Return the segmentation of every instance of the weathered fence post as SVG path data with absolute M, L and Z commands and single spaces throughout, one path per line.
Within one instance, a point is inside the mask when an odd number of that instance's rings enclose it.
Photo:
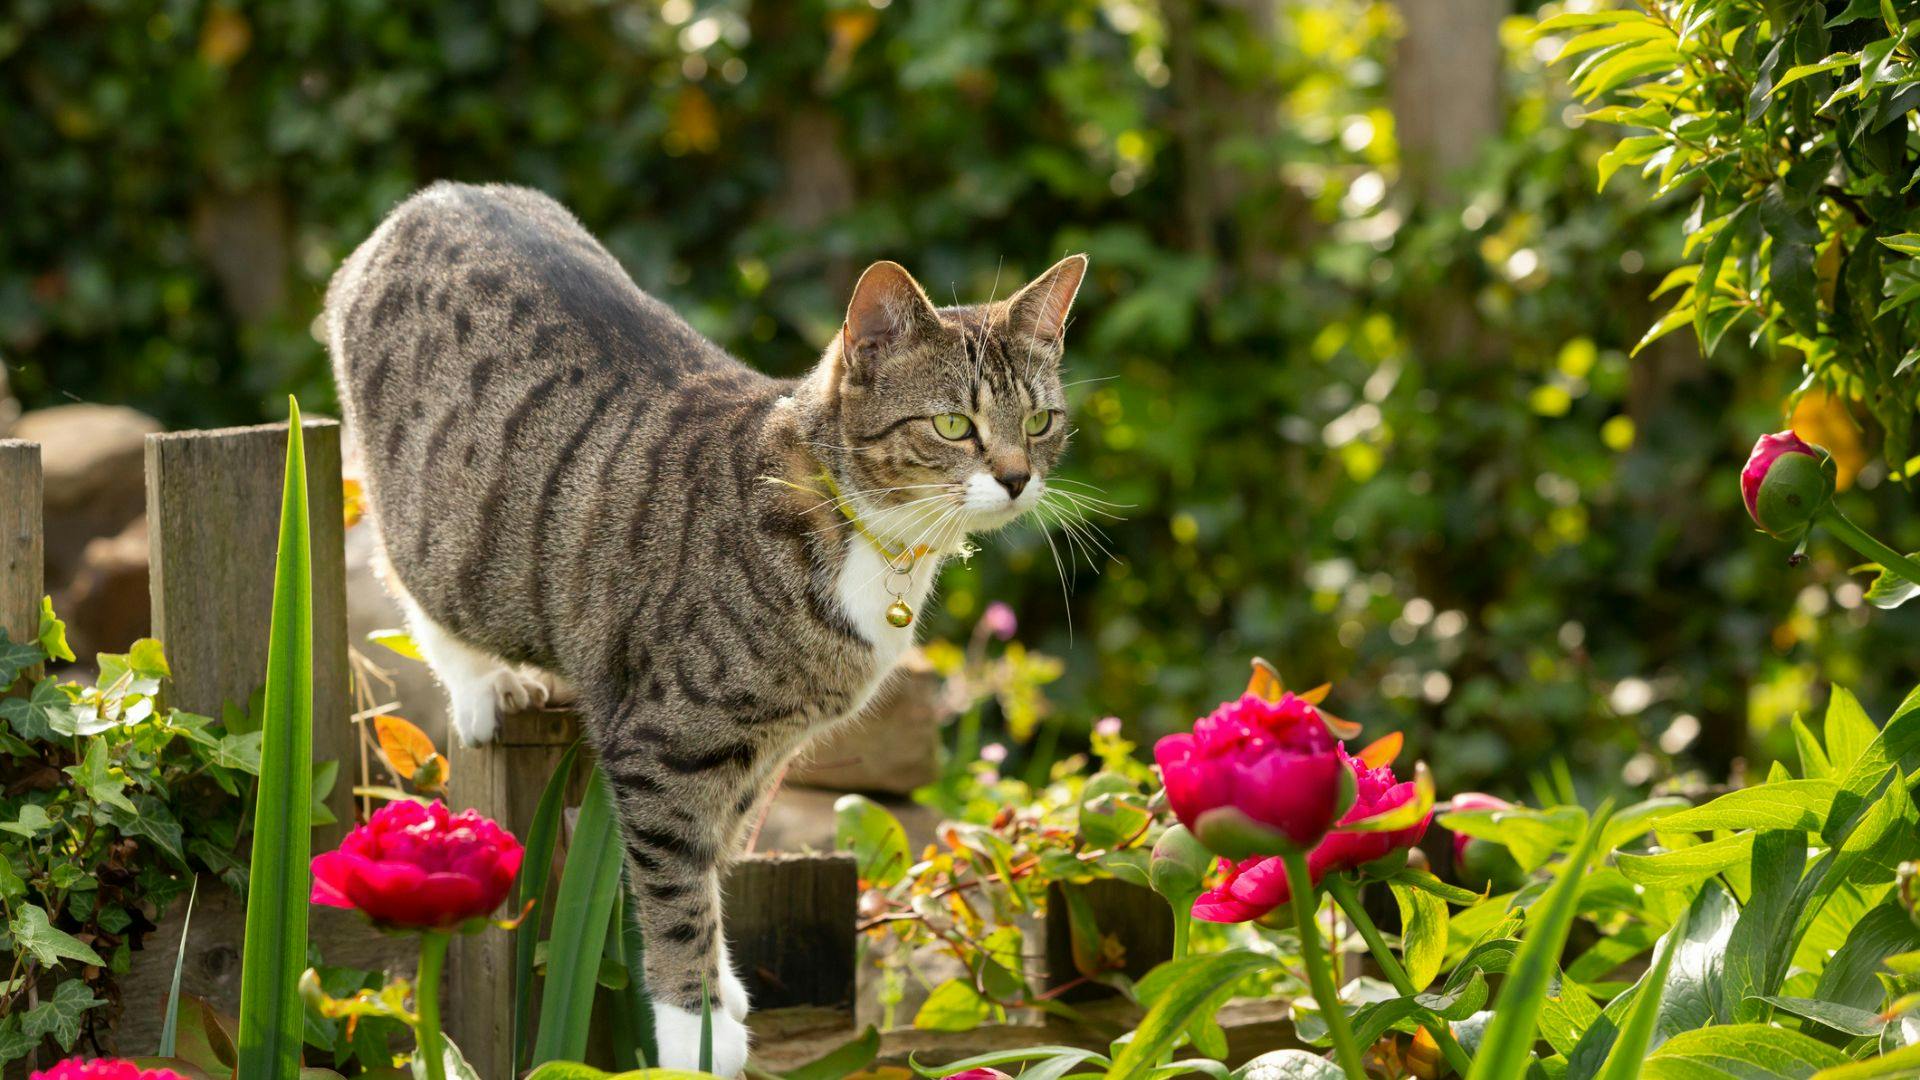
M 734 964 L 756 1009 L 810 1006 L 850 1009 L 856 998 L 856 926 L 858 895 L 857 865 L 851 853 L 818 854 L 773 854 L 746 856 L 732 866 L 724 885 L 726 932 Z
M 0 625 L 13 641 L 33 640 L 37 635 L 39 606 L 43 591 L 43 512 L 44 498 L 41 458 L 39 444 L 18 440 L 0 439 Z
M 217 717 L 227 701 L 243 706 L 264 681 L 286 443 L 287 424 L 148 435 L 146 455 L 153 630 L 165 647 L 173 674 L 169 700 L 178 708 Z M 346 631 L 340 433 L 336 420 L 308 420 L 303 424 L 311 519 L 314 674 L 313 748 L 316 761 L 339 761 L 339 777 L 327 801 L 340 823 L 314 831 L 313 851 L 333 848 L 352 823 L 352 787 L 357 735 L 351 722 Z
M 450 805 L 475 808 L 524 840 L 527 836 L 540 795 L 568 746 L 578 737 L 574 714 L 560 710 L 542 710 L 503 717 L 497 741 L 480 747 L 461 747 L 450 737 L 448 741 Z M 511 933 L 488 931 L 456 939 L 449 954 L 446 1020 L 448 1033 L 481 1077 L 512 1077 L 511 1032 L 515 938 Z M 565 803 L 577 806 L 591 762 L 583 760 L 578 766 Z M 549 924 L 549 900 L 543 897 L 526 924 L 531 931 Z M 565 852 L 556 850 L 556 865 Z
M 1046 949 L 1046 986 L 1051 989 L 1074 983 L 1081 975 L 1074 958 L 1070 905 L 1065 890 L 1074 888 L 1102 937 L 1112 937 L 1125 948 L 1122 971 L 1134 980 L 1172 956 L 1172 917 L 1166 901 L 1149 889 L 1108 877 L 1077 885 L 1052 884 L 1049 888 L 1045 931 Z M 1112 995 L 1111 988 L 1091 982 L 1057 994 L 1058 999 L 1067 1003 Z

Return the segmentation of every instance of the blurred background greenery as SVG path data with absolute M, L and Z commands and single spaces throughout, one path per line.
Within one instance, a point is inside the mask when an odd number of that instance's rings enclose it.
M 1270 657 L 1293 684 L 1336 683 L 1332 707 L 1376 731 L 1403 727 L 1445 786 L 1513 790 L 1557 755 L 1594 780 L 1641 782 L 1696 766 L 1717 777 L 1790 748 L 1786 719 L 1839 681 L 1881 716 L 1915 678 L 1920 606 L 1869 614 L 1846 552 L 1821 540 L 1801 568 L 1745 521 L 1734 478 L 1755 435 L 1786 426 L 1796 366 L 1727 342 L 1707 361 L 1683 332 L 1627 357 L 1658 311 L 1646 297 L 1680 258 L 1682 202 L 1656 202 L 1626 174 L 1595 195 L 1595 162 L 1620 131 L 1582 123 L 1522 0 L 865 0 L 506 0 L 493 4 L 359 0 L 15 0 L 0 16 L 0 356 L 28 408 L 74 399 L 132 404 L 176 428 L 265 420 L 287 391 L 324 410 L 333 393 L 312 325 L 330 272 L 398 200 L 436 177 L 530 183 L 568 203 L 639 280 L 748 362 L 782 374 L 803 371 L 837 324 L 853 277 L 872 258 L 900 259 L 943 301 L 985 299 L 1074 250 L 1093 256 L 1068 343 L 1077 437 L 1067 472 L 1126 508 L 1104 527 L 1113 558 L 1018 529 L 948 576 L 934 633 L 964 638 L 989 599 L 1013 604 L 1027 644 L 1064 662 L 1037 723 L 1072 747 L 1107 713 L 1144 740 L 1240 689 L 1250 653 Z M 1798 402 L 1798 424 L 1855 468 L 1847 511 L 1905 551 L 1920 547 L 1920 516 L 1844 403 L 1816 392 Z

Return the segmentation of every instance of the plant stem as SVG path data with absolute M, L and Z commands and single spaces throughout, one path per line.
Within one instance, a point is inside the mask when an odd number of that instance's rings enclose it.
M 444 962 L 450 941 L 448 933 L 428 931 L 422 934 L 415 997 L 418 1020 L 415 1030 L 418 1054 L 425 1060 L 427 1080 L 445 1080 L 445 1050 L 441 1024 L 439 999 Z
M 1191 900 L 1189 900 L 1185 909 L 1172 904 L 1173 932 L 1172 959 L 1177 960 L 1187 956 L 1189 949 L 1189 934 L 1192 921 L 1191 908 Z
M 1854 523 L 1830 504 L 1817 520 L 1854 550 L 1874 561 L 1890 572 L 1920 586 L 1920 563 L 1886 545 Z
M 1288 881 L 1291 901 L 1301 948 L 1302 960 L 1307 970 L 1310 988 L 1328 1027 L 1340 1065 L 1351 1080 L 1365 1080 L 1366 1076 L 1360 1050 L 1356 1045 L 1345 1015 L 1342 1011 L 1326 954 L 1322 950 L 1316 923 L 1318 896 L 1302 853 L 1289 852 L 1281 856 Z
M 1337 875 L 1328 878 L 1325 883 L 1338 904 L 1359 931 L 1374 958 L 1395 988 L 1404 996 L 1412 996 L 1418 992 L 1404 968 L 1393 954 L 1363 906 L 1353 883 Z M 1470 1072 L 1471 1060 L 1453 1035 L 1447 1023 L 1425 1026 L 1456 1073 L 1464 1079 Z

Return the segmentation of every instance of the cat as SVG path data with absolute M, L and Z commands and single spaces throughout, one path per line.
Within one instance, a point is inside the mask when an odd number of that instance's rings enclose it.
M 746 1063 L 748 999 L 727 957 L 718 874 L 781 765 L 812 735 L 856 715 L 906 649 L 943 558 L 963 550 L 967 535 L 1005 526 L 1040 503 L 1069 435 L 1059 370 L 1067 321 L 1088 261 L 1071 255 L 1003 301 L 937 309 L 906 269 L 876 261 L 853 287 L 844 323 L 806 376 L 784 381 L 750 370 L 640 288 L 560 203 L 528 188 L 437 183 L 401 204 L 337 271 L 326 297 L 325 326 L 349 437 L 356 442 L 390 587 L 404 608 L 412 637 L 449 695 L 456 734 L 469 745 L 493 738 L 499 714 L 541 704 L 568 689 L 615 795 L 663 1067 L 697 1066 L 703 987 L 713 987 L 714 1067 L 735 1076 Z

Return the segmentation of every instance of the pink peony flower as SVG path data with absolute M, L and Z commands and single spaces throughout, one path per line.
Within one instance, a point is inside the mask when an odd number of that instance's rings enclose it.
M 1223 856 L 1239 858 L 1313 848 L 1354 799 L 1354 774 L 1344 763 L 1340 747 L 1314 706 L 1288 692 L 1272 703 L 1251 692 L 1196 721 L 1192 732 L 1165 736 L 1154 747 L 1168 800 L 1176 815 L 1206 847 Z
M 1763 532 L 1780 539 L 1793 539 L 1799 535 L 1832 496 L 1835 482 L 1822 453 L 1790 430 L 1761 436 L 1740 476 L 1743 501 L 1751 517 Z
M 985 632 L 1003 641 L 1010 641 L 1017 633 L 1018 621 L 1015 613 L 1011 606 L 1001 601 L 994 601 L 989 604 L 983 613 L 980 624 Z
M 1494 796 L 1476 792 L 1463 792 L 1454 795 L 1450 801 L 1452 809 L 1456 811 L 1501 810 L 1513 809 L 1514 804 Z M 1453 851 L 1456 865 L 1462 864 L 1465 858 L 1467 848 L 1472 838 L 1462 833 L 1453 833 Z
M 56 1064 L 49 1069 L 32 1073 L 30 1080 L 187 1080 L 182 1074 L 167 1068 L 144 1069 L 130 1061 L 115 1059 L 97 1059 L 88 1062 L 76 1057 Z
M 522 861 L 523 849 L 516 837 L 471 809 L 453 815 L 441 802 L 425 805 L 410 801 L 392 801 L 375 812 L 368 823 L 353 830 L 337 850 L 314 857 L 311 903 L 359 910 L 378 924 L 407 929 L 450 930 L 492 914 L 506 897 Z
M 955 1073 L 949 1075 L 945 1080 L 1011 1080 L 1010 1075 L 995 1069 L 984 1067 L 979 1067 Z
M 1123 724 L 1119 717 L 1110 716 L 1097 721 L 1093 728 L 1095 734 L 1105 737 L 1115 737 L 1122 733 Z
M 1220 860 L 1226 880 L 1201 895 L 1192 909 L 1195 917 L 1212 922 L 1244 922 L 1259 918 L 1290 902 L 1290 890 L 1281 858 L 1256 857 L 1240 861 Z M 1310 880 L 1317 885 L 1327 874 L 1360 869 L 1403 853 L 1422 838 L 1432 816 L 1431 811 L 1416 824 L 1400 830 L 1377 833 L 1330 833 L 1306 855 Z M 1338 757 L 1354 778 L 1356 794 L 1352 808 L 1340 819 L 1344 823 L 1386 812 L 1417 797 L 1415 783 L 1398 781 L 1389 765 L 1372 768 L 1340 747 Z

